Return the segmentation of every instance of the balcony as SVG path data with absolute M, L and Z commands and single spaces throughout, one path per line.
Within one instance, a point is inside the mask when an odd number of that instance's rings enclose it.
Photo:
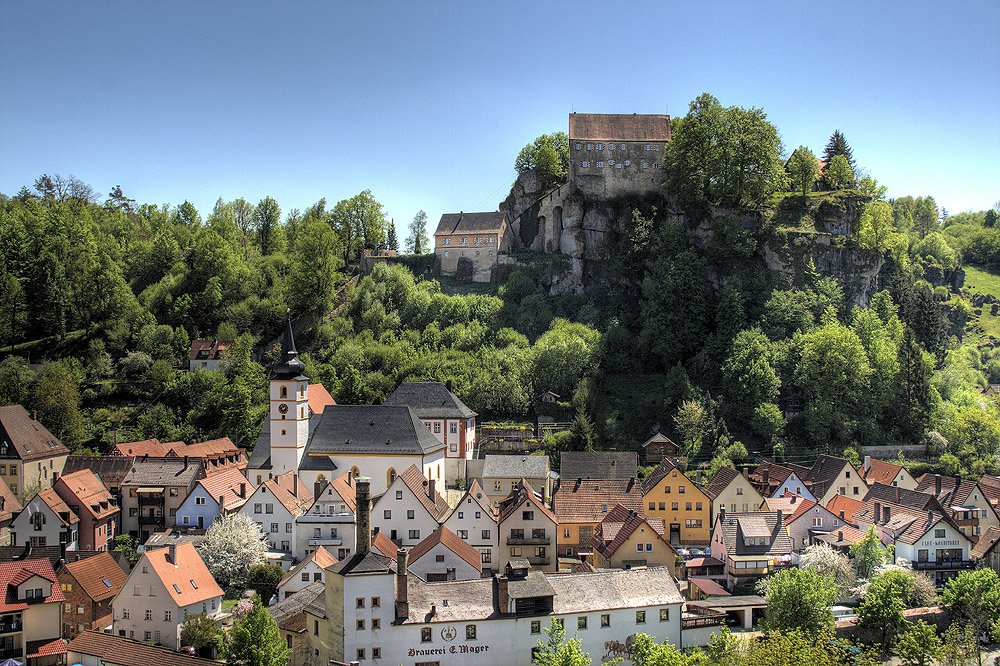
M 8 621 L 0 622 L 0 634 L 5 634 L 18 632 L 22 631 L 23 627 L 21 620 L 14 620 L 12 621 Z
M 5 649 L 0 650 L 0 659 L 5 659 L 12 658 L 21 659 L 23 652 L 21 647 Z
M 546 566 L 550 564 L 550 559 L 548 556 L 536 557 L 529 556 L 527 559 L 530 565 L 535 566 Z
M 945 561 L 923 562 L 915 561 L 910 563 L 915 570 L 945 570 L 968 569 L 973 567 L 973 562 L 968 560 L 943 560 Z
M 768 567 L 750 568 L 744 568 L 738 569 L 730 566 L 728 569 L 730 575 L 735 577 L 758 576 L 763 576 L 768 574 Z
M 164 516 L 156 516 L 140 515 L 138 518 L 138 523 L 140 526 L 149 525 L 157 526 L 158 527 L 165 527 Z
M 550 545 L 551 541 L 550 537 L 540 537 L 536 538 L 528 537 L 509 537 L 505 540 L 507 545 L 515 546 L 519 545 L 524 546 L 545 546 Z
M 313 546 L 341 546 L 343 542 L 342 538 L 338 537 L 334 538 L 321 538 L 310 538 L 308 541 L 308 545 Z

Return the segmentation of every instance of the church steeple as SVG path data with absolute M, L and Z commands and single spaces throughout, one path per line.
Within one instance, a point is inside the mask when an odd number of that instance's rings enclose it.
M 286 319 L 286 328 L 283 343 L 283 354 L 281 359 L 272 367 L 272 378 L 294 378 L 302 375 L 305 369 L 304 363 L 298 359 L 298 353 L 295 346 L 290 318 Z
M 284 338 L 282 358 L 273 365 L 269 380 L 270 406 L 270 456 L 272 473 L 276 476 L 289 471 L 297 471 L 308 440 L 309 423 L 308 390 L 308 378 L 304 375 L 305 365 L 298 357 L 290 319 L 287 319 Z

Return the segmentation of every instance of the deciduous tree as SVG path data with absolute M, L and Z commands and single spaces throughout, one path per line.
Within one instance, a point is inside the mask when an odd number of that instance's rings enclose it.
M 839 591 L 832 576 L 824 576 L 812 570 L 793 569 L 784 569 L 768 580 L 767 590 L 767 609 L 765 623 L 768 630 L 784 632 L 798 630 L 813 636 L 817 635 L 825 628 L 832 627 L 834 619 L 829 607 L 839 598 Z
M 246 515 L 238 513 L 224 517 L 213 524 L 206 533 L 205 539 L 200 548 L 200 556 L 217 582 L 224 587 L 232 586 L 239 587 L 245 584 L 248 573 L 253 566 L 265 563 L 266 539 L 260 528 Z
M 940 651 L 941 642 L 933 626 L 921 620 L 917 620 L 900 638 L 896 646 L 896 651 L 900 656 L 903 666 L 932 666 Z
M 543 642 L 538 640 L 538 647 L 532 655 L 532 664 L 536 666 L 588 666 L 592 663 L 589 654 L 582 650 L 580 641 L 577 637 L 565 640 L 565 631 L 563 625 L 563 620 L 554 620 L 544 629 L 547 639 Z
M 428 247 L 429 242 L 427 230 L 427 215 L 423 210 L 419 210 L 408 227 L 409 231 L 409 235 L 406 240 L 406 249 L 413 254 L 422 254 Z
M 278 249 L 278 235 L 280 231 L 280 208 L 275 200 L 269 196 L 260 201 L 254 210 L 253 223 L 256 231 L 258 246 L 262 256 L 266 256 Z
M 236 622 L 230 633 L 231 644 L 226 662 L 228 666 L 287 666 L 289 658 L 289 651 L 281 637 L 275 620 L 259 600 L 255 598 L 252 610 L 243 618 Z
M 846 157 L 842 155 L 836 155 L 828 162 L 824 172 L 824 178 L 836 189 L 843 189 L 853 186 L 854 182 L 854 173 Z
M 804 198 L 811 189 L 819 175 L 819 166 L 816 157 L 809 148 L 801 145 L 793 153 L 788 164 L 788 169 L 794 191 L 801 191 Z
M 543 191 L 561 183 L 565 182 L 569 161 L 569 140 L 567 134 L 561 131 L 550 134 L 544 134 L 536 138 L 534 142 L 522 148 L 515 162 L 515 168 L 519 174 L 529 170 L 534 170 L 539 179 L 539 183 Z

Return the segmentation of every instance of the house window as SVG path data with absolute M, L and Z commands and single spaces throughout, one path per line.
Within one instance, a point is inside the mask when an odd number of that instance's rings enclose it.
M 151 632 L 149 631 L 145 631 L 144 634 L 144 641 L 148 641 L 147 642 L 151 640 Z
M 853 489 L 853 494 L 855 495 L 859 495 L 859 487 L 855 486 Z
M 646 620 L 646 615 L 645 611 L 636 611 L 636 624 L 645 624 Z
M 466 625 L 466 640 L 477 640 L 477 625 L 473 624 L 468 624 L 470 625 Z
M 277 533 L 279 530 L 279 524 L 277 523 L 271 523 L 270 526 L 270 532 L 273 533 Z
M 491 549 L 484 549 L 480 551 L 481 555 L 481 564 L 491 564 Z
M 736 491 L 736 495 L 740 496 L 743 495 L 743 488 L 737 488 Z
M 523 511 L 522 514 L 522 519 L 525 520 L 533 520 L 533 511 Z
M 468 530 L 458 530 L 457 534 L 458 534 L 459 538 L 466 540 L 468 539 Z
M 636 552 L 643 552 L 644 548 L 642 543 L 637 543 L 636 546 Z
M 587 629 L 587 616 L 578 616 L 578 629 L 583 630 Z
M 371 598 L 371 608 L 379 608 L 380 606 L 380 597 L 376 596 Z
M 123 613 L 122 615 L 123 619 L 130 619 L 130 613 L 129 609 L 123 609 Z
M 178 489 L 176 488 L 170 488 L 169 491 L 169 496 L 172 497 L 177 497 L 178 495 Z
M 651 511 L 655 510 L 655 502 L 649 502 L 649 510 Z
M 428 643 L 432 641 L 432 628 L 428 627 L 422 627 L 421 630 L 421 643 Z
M 449 430 L 450 434 L 457 434 L 457 424 L 455 423 L 450 423 L 449 426 Z
M 384 510 L 383 514 L 384 518 L 384 519 L 388 520 L 391 519 L 391 510 Z
M 301 578 L 302 582 L 308 582 L 309 580 L 309 576 L 308 572 L 304 572 L 301 574 Z
M 372 647 L 372 659 L 381 659 L 381 647 Z M 373 628 L 376 623 L 377 619 L 373 621 Z
M 671 506 L 671 510 L 676 511 L 678 510 L 678 503 L 676 502 L 672 502 Z
M 690 502 L 686 502 L 685 505 L 686 508 L 684 509 L 687 511 L 691 511 L 692 505 L 692 503 Z
M 491 530 L 482 530 L 481 533 L 481 538 L 484 540 L 490 539 Z
M 152 619 L 152 610 L 150 609 L 146 609 L 145 612 L 145 620 L 147 621 L 151 621 Z
M 501 491 L 501 486 L 502 482 L 500 481 L 495 481 L 494 484 L 494 490 L 498 492 Z
M 679 486 L 678 491 L 678 492 L 682 494 L 685 493 L 686 487 L 684 486 Z
M 273 514 L 273 504 L 269 503 L 265 505 L 265 513 L 268 514 Z
M 570 538 L 570 530 L 568 529 L 564 529 L 564 538 Z
M 434 433 L 439 434 L 440 434 L 441 430 L 441 424 L 439 423 L 434 423 L 434 427 L 433 429 Z
M 670 615 L 669 608 L 661 608 L 659 611 L 659 620 L 662 622 L 669 621 Z
M 420 530 L 409 530 L 408 537 L 409 539 L 414 540 L 419 540 L 420 538 Z
M 165 610 L 164 613 L 164 621 L 169 622 L 171 621 L 172 610 Z
M 407 510 L 406 513 L 406 517 L 408 520 L 412 520 L 415 518 L 415 514 L 414 510 Z
M 940 529 L 935 529 L 935 538 L 938 539 L 945 538 L 946 534 L 946 530 L 942 528 L 938 528 Z
M 364 619 L 359 619 L 357 620 L 356 621 L 356 630 L 363 630 L 366 628 L 365 621 Z
M 665 494 L 669 494 L 671 492 L 671 488 L 668 484 L 667 486 L 664 486 L 664 492 Z
M 696 502 L 695 507 L 696 511 L 702 511 L 702 503 L 700 502 Z
M 285 532 L 287 533 L 291 533 L 292 531 L 292 524 L 290 523 L 286 523 L 285 526 Z
M 365 598 L 361 597 L 362 598 L 356 598 L 356 608 L 365 608 Z
M 531 622 L 530 629 L 531 634 L 541 634 L 541 625 L 540 621 L 536 620 Z
M 601 614 L 600 619 L 600 627 L 609 627 L 611 624 L 610 618 L 610 614 Z
M 398 500 L 402 500 L 403 498 L 403 493 L 401 490 L 397 490 L 395 494 L 395 499 Z

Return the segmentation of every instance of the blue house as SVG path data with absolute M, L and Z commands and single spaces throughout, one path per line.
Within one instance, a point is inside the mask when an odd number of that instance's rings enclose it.
M 176 512 L 176 526 L 181 529 L 207 529 L 221 515 L 227 515 L 239 511 L 256 488 L 249 481 L 237 468 L 230 468 L 200 479 Z

